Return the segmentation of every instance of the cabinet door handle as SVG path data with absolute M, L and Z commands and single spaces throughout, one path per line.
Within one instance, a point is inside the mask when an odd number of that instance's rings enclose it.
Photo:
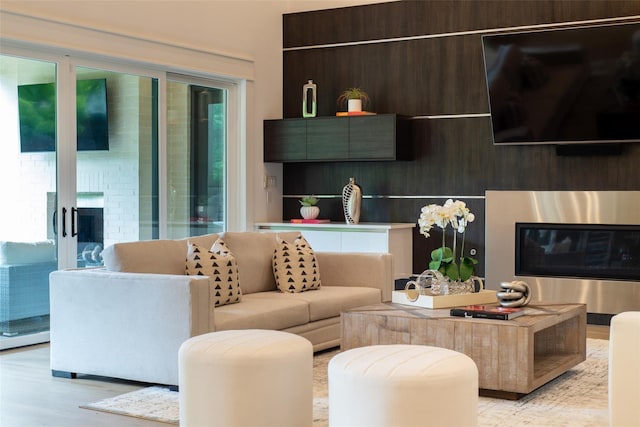
M 71 229 L 72 227 L 71 236 L 73 237 L 77 236 L 77 214 L 78 210 L 74 206 L 71 210 Z
M 66 225 L 66 218 L 67 210 L 64 206 L 62 209 L 62 237 L 66 237 L 67 236 Z

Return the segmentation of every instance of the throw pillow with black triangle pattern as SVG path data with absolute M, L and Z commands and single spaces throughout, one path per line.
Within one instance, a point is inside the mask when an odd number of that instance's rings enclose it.
M 318 264 L 314 251 L 303 236 L 299 235 L 293 243 L 289 243 L 278 237 L 278 243 L 276 247 L 272 261 L 273 271 L 275 280 L 278 287 L 282 292 L 295 293 L 311 290 L 319 289 L 321 285 Z
M 189 242 L 186 260 L 186 275 L 198 275 L 209 276 L 214 286 L 214 295 L 213 299 L 216 306 L 241 302 L 242 293 L 239 282 L 237 263 L 235 258 L 222 239 L 218 239 L 210 250 Z

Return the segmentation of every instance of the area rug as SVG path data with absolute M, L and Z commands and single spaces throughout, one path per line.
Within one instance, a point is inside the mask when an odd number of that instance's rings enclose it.
M 484 397 L 479 398 L 478 421 L 479 427 L 505 427 L 512 426 L 561 427 L 595 427 L 608 425 L 607 391 L 608 361 L 608 340 L 587 339 L 587 360 L 566 373 L 517 401 L 513 401 Z M 178 393 L 161 387 L 150 387 L 81 406 L 82 408 L 142 418 L 177 425 L 179 420 Z M 318 354 L 314 357 L 314 418 L 313 427 L 326 427 L 328 423 L 328 401 L 326 368 L 329 361 L 338 351 L 331 351 Z M 428 407 L 429 396 L 425 396 L 425 407 Z M 428 418 L 428 410 L 424 414 Z

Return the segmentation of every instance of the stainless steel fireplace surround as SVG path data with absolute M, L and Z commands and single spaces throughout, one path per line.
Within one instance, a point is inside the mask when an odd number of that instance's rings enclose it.
M 587 303 L 587 313 L 611 315 L 625 311 L 640 310 L 640 260 L 637 255 L 640 242 L 640 191 L 486 191 L 486 264 L 485 268 L 486 288 L 498 290 L 501 282 L 519 280 L 527 282 L 532 288 L 532 302 L 574 302 Z M 606 237 L 609 232 L 609 254 L 614 254 L 618 261 L 614 264 L 609 261 L 586 261 L 585 241 L 587 235 L 593 235 L 595 230 Z M 529 236 L 534 234 L 540 257 L 538 262 L 523 259 L 524 248 L 530 241 Z M 553 236 L 564 248 L 550 257 Z M 554 260 L 567 259 L 568 268 L 554 265 Z M 621 263 L 625 266 L 619 277 L 615 277 Z M 541 244 L 540 233 L 546 238 L 546 245 Z

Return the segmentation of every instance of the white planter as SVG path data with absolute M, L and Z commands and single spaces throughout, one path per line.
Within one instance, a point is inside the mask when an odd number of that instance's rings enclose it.
M 348 99 L 348 111 L 351 112 L 358 112 L 362 111 L 362 103 L 361 99 Z
M 299 209 L 301 214 L 304 219 L 314 219 L 318 217 L 320 211 L 318 206 L 303 206 Z

